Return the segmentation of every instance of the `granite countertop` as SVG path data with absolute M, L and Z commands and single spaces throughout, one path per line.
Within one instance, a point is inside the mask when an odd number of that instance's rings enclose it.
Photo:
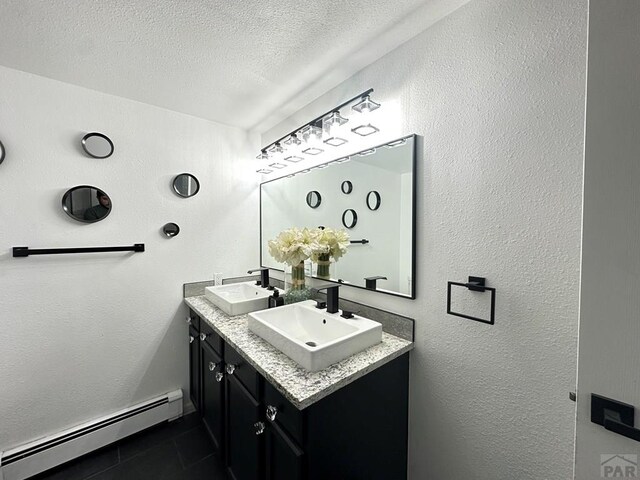
M 184 298 L 185 303 L 213 328 L 223 339 L 233 347 L 262 375 L 295 406 L 299 409 L 303 409 L 359 378 L 371 371 L 411 350 L 413 346 L 412 342 L 382 331 L 382 342 L 318 372 L 310 372 L 258 336 L 248 330 L 247 315 L 230 317 L 213 305 L 203 295 Z

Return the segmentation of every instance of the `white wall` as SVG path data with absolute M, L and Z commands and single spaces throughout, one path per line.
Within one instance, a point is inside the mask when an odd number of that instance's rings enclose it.
M 637 251 L 640 233 L 639 187 L 640 183 L 640 4 L 637 0 L 591 0 L 589 14 L 589 47 L 584 182 L 584 207 L 579 349 L 577 438 L 576 445 L 576 479 L 600 478 L 600 455 L 640 453 L 637 442 L 615 434 L 590 421 L 590 394 L 595 393 L 640 407 L 640 386 L 637 381 L 640 362 L 638 343 L 640 336 L 640 305 L 638 301 L 640 282 L 640 256 Z
M 572 469 L 575 404 L 567 398 L 575 384 L 578 297 L 587 11 L 587 0 L 474 0 L 364 70 L 263 136 L 264 144 L 369 87 L 375 88 L 374 100 L 399 106 L 402 134 L 416 133 L 424 137 L 419 153 L 418 184 L 417 300 L 412 301 L 349 288 L 341 288 L 341 295 L 416 318 L 416 347 L 411 356 L 409 477 L 414 480 L 571 479 Z M 497 319 L 494 327 L 446 315 L 446 281 L 464 281 L 468 275 L 486 276 L 490 285 L 497 288 Z
M 210 278 L 217 271 L 231 276 L 258 264 L 258 190 L 252 161 L 258 138 L 249 136 L 245 131 L 20 72 L 0 66 L 0 135 L 8 154 L 0 169 L 0 363 L 0 450 L 45 435 L 178 387 L 188 394 L 187 335 L 182 300 L 182 283 Z M 61 198 L 66 189 L 78 184 L 91 184 L 103 189 L 112 197 L 113 211 L 104 221 L 90 225 L 74 222 L 60 208 Z M 11 258 L 11 246 L 52 247 L 122 245 L 145 242 L 146 253 L 71 255 Z M 79 148 L 81 137 L 90 130 L 108 134 L 115 143 L 115 154 L 107 160 L 87 158 Z M 172 176 L 185 171 L 195 174 L 201 181 L 201 192 L 191 199 L 181 199 L 171 191 Z M 181 234 L 169 241 L 159 231 L 166 222 L 179 223 Z

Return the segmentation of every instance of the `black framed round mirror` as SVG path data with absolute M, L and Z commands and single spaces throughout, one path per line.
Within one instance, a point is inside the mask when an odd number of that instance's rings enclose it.
M 188 198 L 193 196 L 197 194 L 200 188 L 199 180 L 193 175 L 188 173 L 183 173 L 176 176 L 173 181 L 173 188 L 176 194 L 184 198 Z
M 102 220 L 108 216 L 112 209 L 112 203 L 110 197 L 102 190 L 92 186 L 84 185 L 71 188 L 63 195 L 62 202 L 62 208 L 70 217 L 77 221 L 84 223 L 94 223 Z
M 313 209 L 315 209 L 319 207 L 322 201 L 322 199 L 321 194 L 317 191 L 310 191 L 309 193 L 308 191 L 306 198 L 306 202 L 309 207 Z
M 352 192 L 353 188 L 352 182 L 348 180 L 344 180 L 341 185 L 341 189 L 342 193 L 346 194 L 350 194 Z
M 5 158 L 5 148 L 2 142 L 0 140 L 0 163 L 1 165 Z
M 370 191 L 367 195 L 366 199 L 367 207 L 371 210 L 373 211 L 378 210 L 381 204 L 381 197 L 378 191 Z
M 348 209 L 343 212 L 342 217 L 342 223 L 345 228 L 350 229 L 354 228 L 356 225 L 358 220 L 357 213 L 352 209 Z
M 171 222 L 164 225 L 162 230 L 164 235 L 169 238 L 175 237 L 179 234 L 180 230 L 179 226 L 175 223 Z
M 82 149 L 91 157 L 101 159 L 110 157 L 114 151 L 114 144 L 106 135 L 96 132 L 90 132 L 82 138 Z

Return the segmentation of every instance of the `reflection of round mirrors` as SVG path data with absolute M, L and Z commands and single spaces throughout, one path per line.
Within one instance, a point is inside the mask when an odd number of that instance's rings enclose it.
M 62 202 L 63 210 L 71 217 L 75 220 L 85 223 L 94 223 L 103 219 L 108 216 L 112 208 L 112 204 L 110 198 L 104 191 L 92 186 L 83 185 L 74 187 L 69 190 L 63 195 Z
M 352 192 L 353 188 L 352 182 L 347 180 L 345 181 L 343 181 L 341 185 L 341 191 L 345 194 L 349 194 Z
M 321 194 L 317 191 L 309 191 L 306 197 L 306 202 L 308 206 L 314 209 L 319 207 L 321 203 L 322 199 Z
M 357 223 L 358 218 L 356 212 L 352 209 L 348 209 L 343 212 L 342 217 L 342 223 L 345 228 L 351 229 L 355 227 Z
M 5 157 L 5 150 L 4 146 L 0 140 L 0 164 L 2 163 Z
M 199 182 L 197 178 L 191 174 L 187 173 L 183 173 L 176 176 L 173 181 L 173 188 L 176 193 L 180 196 L 186 198 L 191 197 L 197 194 L 200 188 Z
M 85 152 L 91 157 L 100 159 L 107 158 L 113 154 L 114 150 L 114 146 L 111 140 L 106 136 L 100 133 L 93 132 L 86 135 L 82 138 L 82 146 Z
M 380 194 L 376 191 L 371 191 L 367 194 L 366 201 L 367 205 L 369 209 L 373 211 L 377 210 L 380 206 L 381 202 L 381 198 Z
M 170 238 L 177 236 L 179 234 L 180 230 L 179 226 L 175 223 L 168 223 L 163 226 L 163 231 L 164 235 Z

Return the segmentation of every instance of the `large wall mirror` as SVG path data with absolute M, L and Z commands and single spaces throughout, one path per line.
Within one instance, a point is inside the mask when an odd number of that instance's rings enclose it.
M 284 265 L 277 262 L 269 254 L 267 242 L 285 229 L 323 226 L 347 231 L 351 241 L 369 240 L 367 242 L 351 243 L 346 254 L 330 267 L 330 280 L 352 286 L 366 288 L 365 278 L 379 276 L 387 278 L 376 282 L 375 291 L 415 298 L 415 192 L 416 136 L 412 135 L 350 156 L 348 161 L 334 161 L 327 164 L 328 168 L 313 168 L 307 173 L 300 173 L 261 184 L 261 261 L 263 266 L 284 271 Z M 307 200 L 309 192 L 317 192 L 322 199 L 317 208 L 309 208 Z M 352 193 L 345 195 L 341 189 L 346 178 L 352 183 Z M 343 214 L 348 211 L 352 229 L 343 227 Z M 369 192 L 376 192 L 382 200 L 374 203 Z M 370 208 L 373 202 L 377 208 Z M 313 264 L 312 273 L 317 268 Z M 356 214 L 357 222 L 352 221 Z

